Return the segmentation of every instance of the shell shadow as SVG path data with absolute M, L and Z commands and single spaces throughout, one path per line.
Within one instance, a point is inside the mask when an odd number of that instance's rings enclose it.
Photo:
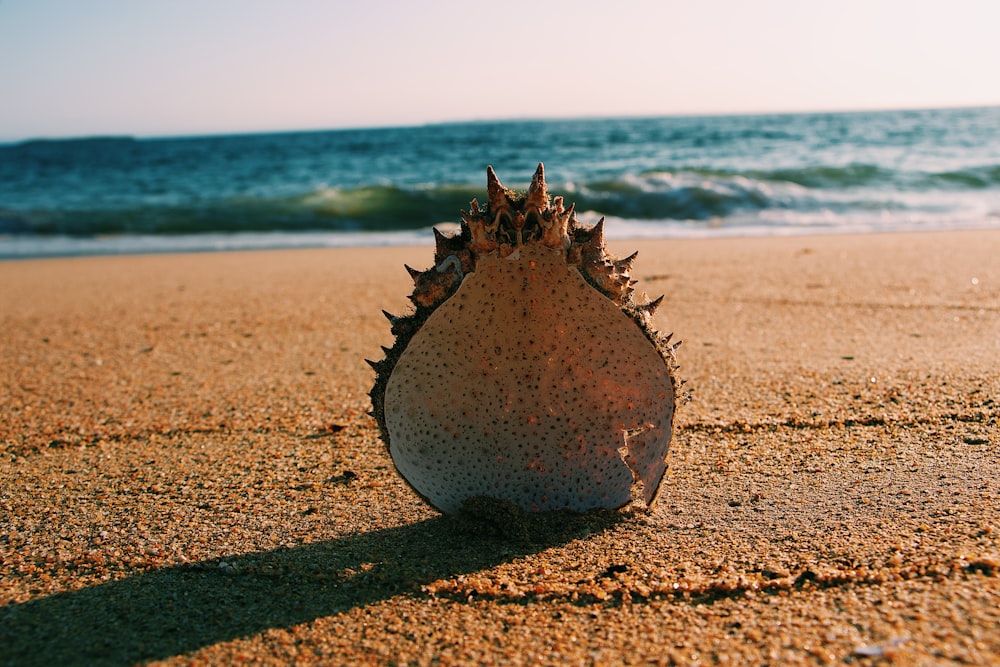
M 529 517 L 514 535 L 502 526 L 469 516 L 440 516 L 412 524 L 368 532 L 319 543 L 237 555 L 139 573 L 117 581 L 6 606 L 0 612 L 0 664 L 35 665 L 129 665 L 190 652 L 210 645 L 345 612 L 401 595 L 421 596 L 423 585 L 442 578 L 484 570 L 517 558 L 609 529 L 628 515 L 618 512 L 593 512 L 579 515 L 558 513 Z

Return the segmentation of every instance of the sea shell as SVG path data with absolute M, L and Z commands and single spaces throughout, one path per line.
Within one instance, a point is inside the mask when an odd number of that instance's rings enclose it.
M 412 313 L 400 317 L 387 313 L 396 342 L 379 362 L 368 361 L 377 373 L 371 395 L 374 416 L 397 470 L 419 495 L 441 512 L 456 512 L 471 500 L 492 499 L 529 511 L 615 509 L 640 498 L 648 506 L 654 501 L 665 473 L 678 387 L 673 343 L 651 327 L 652 316 L 664 297 L 650 301 L 643 294 L 637 304 L 629 271 L 636 255 L 617 260 L 606 253 L 603 219 L 588 229 L 578 223 L 572 205 L 565 209 L 562 197 L 549 198 L 542 167 L 540 163 L 526 195 L 504 188 L 491 167 L 487 168 L 488 204 L 483 210 L 475 199 L 462 215 L 461 232 L 450 237 L 436 230 L 435 264 L 425 272 L 406 267 L 415 283 Z

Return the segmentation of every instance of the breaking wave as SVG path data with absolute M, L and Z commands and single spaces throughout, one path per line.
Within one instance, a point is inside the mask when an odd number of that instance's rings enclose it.
M 1000 186 L 1000 165 L 954 171 L 900 176 L 877 166 L 860 164 L 841 167 L 815 167 L 739 173 L 720 170 L 653 171 L 612 179 L 552 185 L 552 191 L 562 193 L 582 212 L 636 221 L 708 221 L 749 212 L 774 211 L 809 214 L 819 210 L 901 209 L 908 206 L 905 196 L 890 196 L 890 192 L 918 192 L 931 187 L 947 191 L 988 189 Z M 0 209 L 0 234 L 70 235 L 151 234 L 175 235 L 203 233 L 325 231 L 375 232 L 421 229 L 446 221 L 455 222 L 472 198 L 485 196 L 482 187 L 456 184 L 431 187 L 406 187 L 394 185 L 370 185 L 352 188 L 324 187 L 298 195 L 267 197 L 241 196 L 182 204 L 158 203 L 79 208 L 69 207 L 20 211 Z

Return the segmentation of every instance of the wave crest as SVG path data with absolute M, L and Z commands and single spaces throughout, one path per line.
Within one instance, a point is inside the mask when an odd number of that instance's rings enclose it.
M 745 171 L 691 167 L 674 170 L 650 170 L 614 178 L 555 184 L 551 188 L 576 204 L 577 210 L 623 220 L 646 221 L 712 221 L 749 215 L 809 216 L 826 211 L 844 215 L 880 210 L 895 212 L 919 204 L 929 191 L 957 193 L 959 197 L 982 196 L 974 193 L 1000 186 L 1000 164 L 933 173 L 895 172 L 870 164 L 859 164 Z M 0 235 L 27 234 L 85 236 L 121 234 L 169 235 L 238 232 L 297 232 L 306 231 L 379 232 L 421 229 L 446 221 L 454 222 L 473 197 L 483 198 L 483 187 L 463 184 L 412 186 L 378 184 L 353 187 L 322 187 L 292 195 L 230 197 L 216 200 L 178 203 L 152 199 L 130 206 L 17 210 L 0 208 Z

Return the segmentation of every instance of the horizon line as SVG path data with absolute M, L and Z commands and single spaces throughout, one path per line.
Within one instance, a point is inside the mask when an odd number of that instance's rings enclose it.
M 560 115 L 532 115 L 501 117 L 480 117 L 418 121 L 408 123 L 352 124 L 290 128 L 284 127 L 231 130 L 204 130 L 169 132 L 133 133 L 52 134 L 23 136 L 19 138 L 0 138 L 0 145 L 17 145 L 37 142 L 80 141 L 198 139 L 198 138 L 317 133 L 328 132 L 404 129 L 452 125 L 498 123 L 582 121 L 637 119 L 766 116 L 875 113 L 987 109 L 1000 107 L 999 103 L 891 107 L 885 106 L 805 109 L 685 112 L 617 114 L 584 114 L 572 116 Z

